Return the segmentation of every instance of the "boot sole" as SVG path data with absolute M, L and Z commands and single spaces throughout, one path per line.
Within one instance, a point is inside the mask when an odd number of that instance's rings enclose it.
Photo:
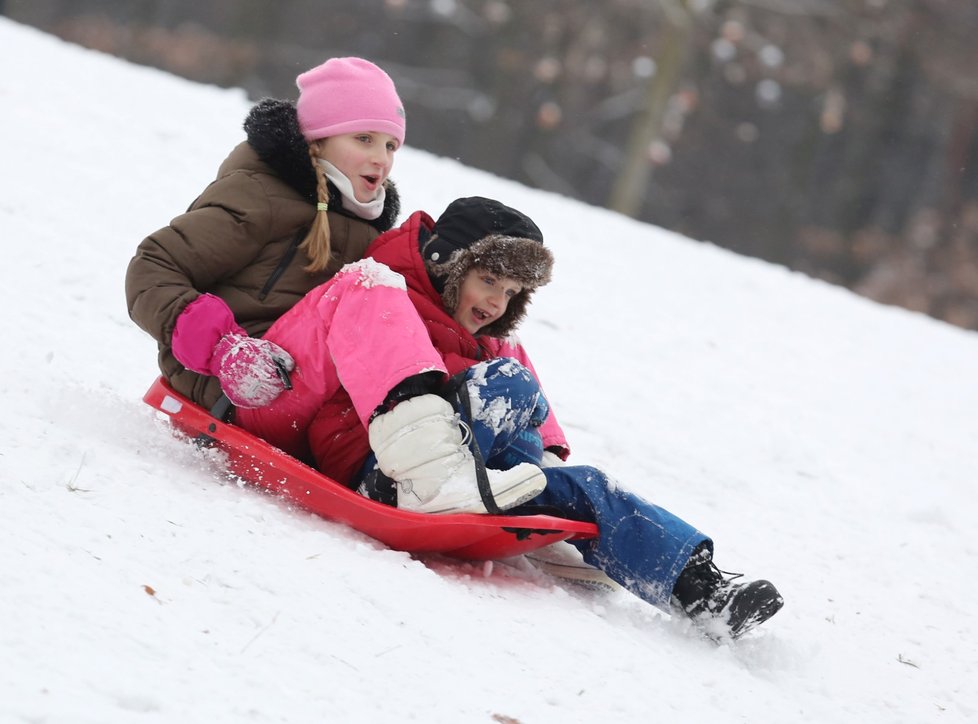
M 525 558 L 538 569 L 547 574 L 590 589 L 612 592 L 622 589 L 620 585 L 611 579 L 602 571 L 584 562 L 579 552 L 567 543 L 557 543 L 526 554 Z
M 732 625 L 738 601 L 734 600 L 730 605 L 731 609 L 727 617 L 727 623 L 730 628 L 730 637 L 736 639 L 774 616 L 784 606 L 784 599 L 777 592 L 773 585 L 766 581 L 754 581 L 754 589 L 749 591 L 749 595 L 745 595 L 748 591 L 742 592 L 740 599 L 761 598 L 769 598 L 762 604 L 735 625 Z M 746 605 L 749 601 L 743 601 L 741 605 Z

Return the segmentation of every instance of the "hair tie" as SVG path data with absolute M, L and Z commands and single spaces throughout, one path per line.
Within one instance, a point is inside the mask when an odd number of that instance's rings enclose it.
M 320 212 L 324 212 L 328 211 L 328 202 L 318 202 L 317 205 L 317 211 Z

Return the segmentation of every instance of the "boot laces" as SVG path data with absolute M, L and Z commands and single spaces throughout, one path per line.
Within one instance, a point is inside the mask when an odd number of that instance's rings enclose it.
M 697 559 L 689 567 L 691 573 L 700 583 L 693 583 L 694 598 L 687 600 L 683 608 L 690 615 L 697 615 L 708 611 L 713 612 L 722 608 L 739 585 L 732 583 L 737 579 L 743 577 L 744 573 L 723 571 L 715 564 L 709 551 L 704 551 L 696 555 Z
M 708 549 L 704 548 L 695 555 L 700 559 L 692 562 L 692 564 L 697 567 L 712 578 L 719 584 L 726 584 L 744 576 L 744 573 L 736 572 L 724 571 L 717 566 L 712 557 L 712 553 Z
M 462 439 L 460 444 L 463 446 L 468 447 L 473 435 L 471 428 L 465 421 L 459 418 L 457 423 L 462 430 Z
M 711 560 L 708 564 L 723 583 L 729 583 L 744 576 L 744 573 L 738 572 L 731 572 L 722 570 Z

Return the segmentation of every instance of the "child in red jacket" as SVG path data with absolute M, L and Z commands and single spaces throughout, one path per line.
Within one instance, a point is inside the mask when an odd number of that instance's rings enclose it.
M 392 355 L 403 355 L 405 345 L 426 358 L 433 345 L 442 363 L 427 370 L 420 366 L 389 390 L 367 421 L 366 460 L 353 480 L 364 494 L 396 506 L 428 512 L 520 512 L 520 503 L 544 507 L 566 517 L 596 522 L 600 533 L 596 539 L 574 542 L 586 562 L 652 605 L 690 617 L 711 635 L 737 637 L 776 613 L 784 602 L 775 587 L 767 581 L 736 582 L 725 578 L 712 562 L 713 541 L 685 521 L 634 494 L 595 467 L 564 465 L 552 452 L 567 457 L 566 443 L 547 444 L 540 431 L 551 415 L 534 371 L 502 352 L 507 343 L 515 349 L 512 334 L 525 313 L 533 291 L 550 280 L 553 260 L 536 225 L 525 215 L 494 200 L 476 197 L 456 200 L 436 222 L 416 213 L 405 225 L 376 239 L 367 256 L 401 275 L 427 339 L 399 337 L 382 346 Z M 339 423 L 342 404 L 323 408 L 310 427 L 310 444 L 323 465 L 349 442 L 349 429 Z M 381 339 L 392 330 L 380 322 L 360 328 L 359 342 Z

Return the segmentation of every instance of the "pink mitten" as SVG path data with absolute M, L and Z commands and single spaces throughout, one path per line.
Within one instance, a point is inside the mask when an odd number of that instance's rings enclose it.
M 172 351 L 177 360 L 188 369 L 203 374 L 217 376 L 225 393 L 234 405 L 245 408 L 261 407 L 270 403 L 284 390 L 290 387 L 288 372 L 294 369 L 294 361 L 287 351 L 271 342 L 257 338 L 252 338 L 235 322 L 232 311 L 223 300 L 211 294 L 204 294 L 189 304 L 177 318 L 171 342 Z
M 214 375 L 220 379 L 222 388 L 230 401 L 237 407 L 248 408 L 262 407 L 269 404 L 286 389 L 291 387 L 287 373 L 294 369 L 294 360 L 288 352 L 272 342 L 239 334 L 228 334 L 221 338 L 215 348 L 211 366 Z

